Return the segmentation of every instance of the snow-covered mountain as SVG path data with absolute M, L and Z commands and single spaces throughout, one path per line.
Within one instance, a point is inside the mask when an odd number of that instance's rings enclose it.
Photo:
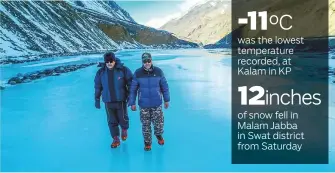
M 0 8 L 1 23 L 0 32 L 0 57 L 5 57 L 44 54 L 85 52 L 127 48 L 178 47 L 198 47 L 193 43 L 178 39 L 168 32 L 158 30 L 137 24 L 130 15 L 113 1 L 73 1 L 68 0 L 66 1 L 0 1 Z
M 203 45 L 212 44 L 223 38 L 227 34 L 230 32 L 231 28 L 230 22 L 231 14 L 231 1 L 223 0 L 208 0 L 204 1 L 201 1 L 193 7 L 185 14 L 181 17 L 177 19 L 172 20 L 168 22 L 160 28 L 173 33 L 180 38 L 187 38 L 188 40 L 203 44 Z
M 174 33 L 179 38 L 184 38 L 199 43 L 203 44 L 205 48 L 223 48 L 228 46 L 226 41 L 229 41 L 230 34 L 232 30 L 231 25 L 231 1 L 221 0 L 205 0 L 205 1 L 193 7 L 184 15 L 178 19 L 172 20 L 167 23 L 160 28 L 161 29 Z M 299 21 L 295 21 L 294 25 L 303 28 L 308 23 L 313 21 L 309 20 L 319 20 L 326 19 L 325 15 L 328 15 L 329 23 L 329 35 L 335 36 L 335 0 L 329 0 L 329 5 L 324 4 L 314 0 L 296 0 L 292 1 L 272 0 L 258 0 L 257 2 L 249 0 L 238 0 L 234 1 L 240 7 L 239 11 L 244 12 L 244 9 L 254 5 L 258 5 L 258 8 L 263 7 L 264 10 L 268 11 L 269 15 L 285 12 L 289 12 L 299 19 Z M 316 33 L 325 33 L 322 28 L 311 24 L 311 28 L 301 31 L 301 36 L 308 37 L 321 37 L 326 35 L 312 35 Z M 278 31 L 274 29 L 271 29 L 272 32 L 267 32 L 268 35 L 275 35 Z M 244 27 L 241 32 L 249 34 L 248 28 Z M 329 14 L 327 14 L 325 8 L 329 8 Z M 261 31 L 255 34 L 264 35 Z M 312 9 L 306 9 L 301 7 L 309 7 Z M 282 2 L 286 3 L 284 6 Z

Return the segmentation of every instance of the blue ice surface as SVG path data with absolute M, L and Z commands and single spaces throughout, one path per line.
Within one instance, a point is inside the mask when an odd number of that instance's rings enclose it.
M 7 172 L 11 171 L 34 172 L 53 171 L 58 172 L 65 171 L 69 172 L 82 171 L 89 172 L 106 171 L 110 172 L 117 171 L 214 171 L 303 171 L 335 171 L 335 154 L 331 153 L 330 165 L 231 165 L 231 121 L 230 90 L 231 80 L 229 55 L 217 53 L 210 53 L 205 50 L 182 50 L 151 50 L 154 60 L 154 64 L 162 68 L 170 85 L 171 99 L 170 109 L 164 110 L 165 120 L 165 129 L 164 136 L 167 143 L 163 146 L 159 146 L 154 138 L 152 151 L 148 152 L 142 150 L 144 146 L 139 115 L 139 111 L 133 112 L 129 110 L 130 123 L 129 138 L 116 149 L 109 148 L 112 141 L 109 133 L 105 110 L 94 108 L 93 93 L 94 95 L 93 80 L 97 70 L 97 66 L 92 66 L 73 72 L 45 78 L 28 83 L 8 87 L 1 92 L 1 171 Z M 50 64 L 50 61 L 42 61 L 28 64 L 9 65 L 2 69 L 2 73 L 10 73 L 14 75 L 18 72 L 33 71 L 37 69 L 47 68 L 60 64 Z M 145 50 L 126 50 L 116 54 L 133 71 L 141 66 L 140 56 Z M 334 146 L 334 130 L 335 119 L 330 119 L 330 144 Z M 102 60 L 101 55 L 94 56 L 81 56 L 77 63 L 90 59 Z M 74 57 L 66 57 L 62 59 L 70 59 Z M 61 58 L 54 61 L 58 63 Z M 331 111 L 335 112 L 332 106 Z

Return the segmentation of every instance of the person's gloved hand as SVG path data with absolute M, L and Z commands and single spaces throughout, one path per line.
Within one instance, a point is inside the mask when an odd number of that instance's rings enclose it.
M 98 109 L 102 108 L 100 106 L 100 100 L 95 100 L 95 107 Z

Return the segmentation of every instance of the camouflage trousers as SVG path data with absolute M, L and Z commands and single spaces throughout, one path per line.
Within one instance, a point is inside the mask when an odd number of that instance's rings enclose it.
M 154 135 L 162 135 L 164 131 L 164 117 L 162 109 L 162 106 L 158 106 L 160 107 L 150 108 L 141 108 L 140 111 L 140 118 L 142 125 L 142 132 L 144 139 L 145 142 L 151 144 L 152 142 L 152 134 L 151 123 L 153 124 L 154 130 Z

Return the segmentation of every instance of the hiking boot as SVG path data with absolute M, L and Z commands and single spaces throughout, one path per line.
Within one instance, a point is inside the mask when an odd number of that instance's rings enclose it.
M 160 145 L 164 145 L 164 137 L 163 139 L 162 135 L 158 135 L 156 136 L 157 138 L 159 146 Z
M 121 138 L 124 142 L 127 138 L 127 129 L 122 129 Z
M 113 143 L 111 144 L 111 148 L 116 148 L 120 145 L 120 141 L 118 137 L 119 136 L 115 136 L 113 139 Z
M 146 143 L 145 141 L 145 145 L 144 150 L 146 151 L 150 151 L 151 149 L 151 144 L 150 143 Z

